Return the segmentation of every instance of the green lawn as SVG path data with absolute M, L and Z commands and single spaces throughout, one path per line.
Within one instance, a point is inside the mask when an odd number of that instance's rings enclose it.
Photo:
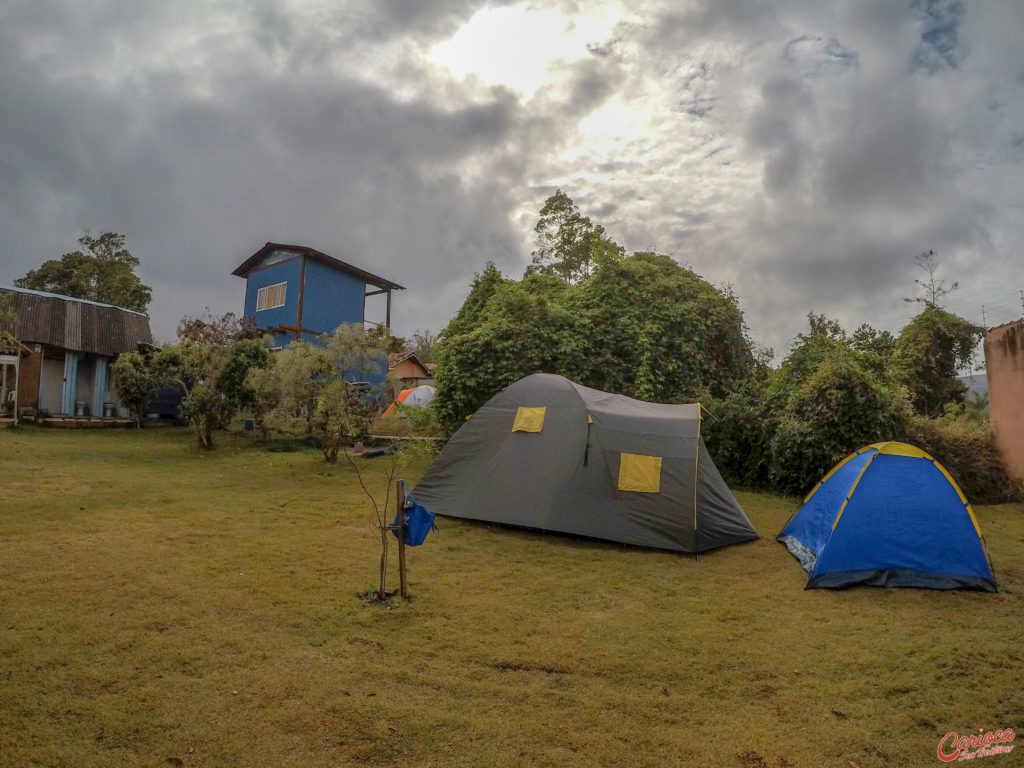
M 938 740 L 947 733 L 1024 727 L 1024 506 L 979 507 L 1000 594 L 914 590 L 803 591 L 804 572 L 773 537 L 795 509 L 795 500 L 741 493 L 738 498 L 765 540 L 692 557 L 441 519 L 441 533 L 410 553 L 411 602 L 388 609 L 362 603 L 356 595 L 375 580 L 380 541 L 350 467 L 325 465 L 315 452 L 268 452 L 242 437 L 221 437 L 217 452 L 201 452 L 185 430 L 72 431 L 0 429 L 0 764 L 4 766 L 630 766 L 843 766 L 935 766 Z M 1009 768 L 1021 762 L 1012 755 L 984 758 L 984 764 Z M 378 487 L 383 464 L 365 463 Z M 411 482 L 424 468 L 420 460 L 405 472 Z

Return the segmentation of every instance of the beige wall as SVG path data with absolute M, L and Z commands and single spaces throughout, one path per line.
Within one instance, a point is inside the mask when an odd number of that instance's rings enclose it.
M 413 361 L 407 359 L 393 367 L 390 372 L 393 377 L 401 379 L 414 378 L 430 378 L 430 373 L 417 364 Z
M 1010 474 L 1024 483 L 1024 319 L 991 329 L 986 334 L 984 347 L 988 384 L 990 415 L 996 443 L 1000 450 Z

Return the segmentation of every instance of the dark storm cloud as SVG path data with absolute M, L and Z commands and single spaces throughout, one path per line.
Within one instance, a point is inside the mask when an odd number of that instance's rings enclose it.
M 538 156 L 559 151 L 571 137 L 575 121 L 601 103 L 615 87 L 615 69 L 593 58 L 565 66 L 562 79 L 524 106 L 506 88 L 467 88 L 432 75 L 422 59 L 427 46 L 451 34 L 482 5 L 468 2 L 326 5 L 303 16 L 282 3 L 267 1 L 237 4 L 86 3 L 18 2 L 0 13 L 0 99 L 9 107 L 0 112 L 2 257 L 1 282 L 8 283 L 42 261 L 72 249 L 83 231 L 120 230 L 142 262 L 141 275 L 154 286 L 153 323 L 160 338 L 169 339 L 179 318 L 209 306 L 216 312 L 240 309 L 242 283 L 229 272 L 267 239 L 311 245 L 410 287 L 395 300 L 394 322 L 400 333 L 426 327 L 438 330 L 458 307 L 474 272 L 491 259 L 511 275 L 521 272 L 524 260 L 523 233 L 509 218 L 522 201 L 524 178 L 536 172 Z
M 463 81 L 429 59 L 428 52 L 488 5 L 481 0 L 364 3 L 194 2 L 11 0 L 0 12 L 0 284 L 71 248 L 84 229 L 124 231 L 154 291 L 154 327 L 165 340 L 182 314 L 240 309 L 243 284 L 229 272 L 267 239 L 311 245 L 410 287 L 395 303 L 397 330 L 440 328 L 458 307 L 474 274 L 489 260 L 516 277 L 528 262 L 536 211 L 559 186 L 628 250 L 663 250 L 717 283 L 734 284 L 755 337 L 779 348 L 803 328 L 806 311 L 828 312 L 852 327 L 866 321 L 896 330 L 905 321 L 916 253 L 934 247 L 970 307 L 1013 279 L 1012 262 L 1021 236 L 1020 127 L 1024 122 L 1024 52 L 1018 40 L 1024 6 L 931 0 L 822 3 L 803 0 L 631 4 L 624 20 L 605 38 L 588 42 L 590 54 L 552 63 L 548 80 L 531 98 L 472 78 Z M 570 18 L 591 8 L 568 0 L 551 4 Z M 610 105 L 608 126 L 580 123 Z
M 278 9 L 266 5 L 260 13 L 255 45 L 203 53 L 202 69 L 144 65 L 110 84 L 84 62 L 74 75 L 54 77 L 49 57 L 32 57 L 30 50 L 47 35 L 92 37 L 85 19 L 72 15 L 50 28 L 41 7 L 31 8 L 21 30 L 6 24 L 0 52 L 0 100 L 18 109 L 4 109 L 0 117 L 4 180 L 0 214 L 8 223 L 3 248 L 4 283 L 42 261 L 72 248 L 82 229 L 122 231 L 143 263 L 142 276 L 155 286 L 154 326 L 167 339 L 180 316 L 210 306 L 216 311 L 239 310 L 241 283 L 228 272 L 267 239 L 307 243 L 412 287 L 396 305 L 396 320 L 413 325 L 435 297 L 430 289 L 457 280 L 487 259 L 516 264 L 519 236 L 508 225 L 509 202 L 500 191 L 483 193 L 448 169 L 466 158 L 506 140 L 518 106 L 500 93 L 486 101 L 446 105 L 428 97 L 399 100 L 381 86 L 288 61 L 281 68 L 261 66 L 265 49 L 293 46 L 295 35 Z M 444 312 L 426 312 L 423 325 L 443 323 Z M 103 25 L 115 11 L 108 8 L 90 20 Z M 251 70 L 238 65 L 243 51 L 253 58 Z M 74 61 L 64 61 L 57 69 L 75 71 Z

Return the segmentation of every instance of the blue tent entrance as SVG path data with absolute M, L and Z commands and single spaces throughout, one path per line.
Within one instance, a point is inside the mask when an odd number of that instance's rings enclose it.
M 893 587 L 962 588 L 997 591 L 974 512 L 950 474 L 926 452 L 898 441 L 870 445 L 843 460 L 820 481 L 778 537 L 808 572 L 807 588 L 838 588 L 859 584 Z

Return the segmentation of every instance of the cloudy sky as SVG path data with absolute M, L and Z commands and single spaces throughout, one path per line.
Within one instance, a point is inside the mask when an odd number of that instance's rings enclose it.
M 755 339 L 783 352 L 811 310 L 837 317 L 850 329 L 864 322 L 896 331 L 912 316 L 916 253 L 934 248 L 947 281 L 961 281 L 947 306 L 980 322 L 983 303 L 990 325 L 1024 315 L 1018 291 L 1024 287 L 1024 45 L 1024 4 L 1011 0 L 969 4 L 944 0 L 614 2 L 482 2 L 478 0 L 2 0 L 0 18 L 0 285 L 71 249 L 83 232 L 122 231 L 154 293 L 152 327 L 160 340 L 170 340 L 181 315 L 242 309 L 243 283 L 229 272 L 268 240 L 309 245 L 409 287 L 395 299 L 394 330 L 440 329 L 460 305 L 473 274 L 491 259 L 507 274 L 520 277 L 534 246 L 532 228 L 544 199 L 560 187 L 627 249 L 665 252 L 714 283 L 734 286 Z

